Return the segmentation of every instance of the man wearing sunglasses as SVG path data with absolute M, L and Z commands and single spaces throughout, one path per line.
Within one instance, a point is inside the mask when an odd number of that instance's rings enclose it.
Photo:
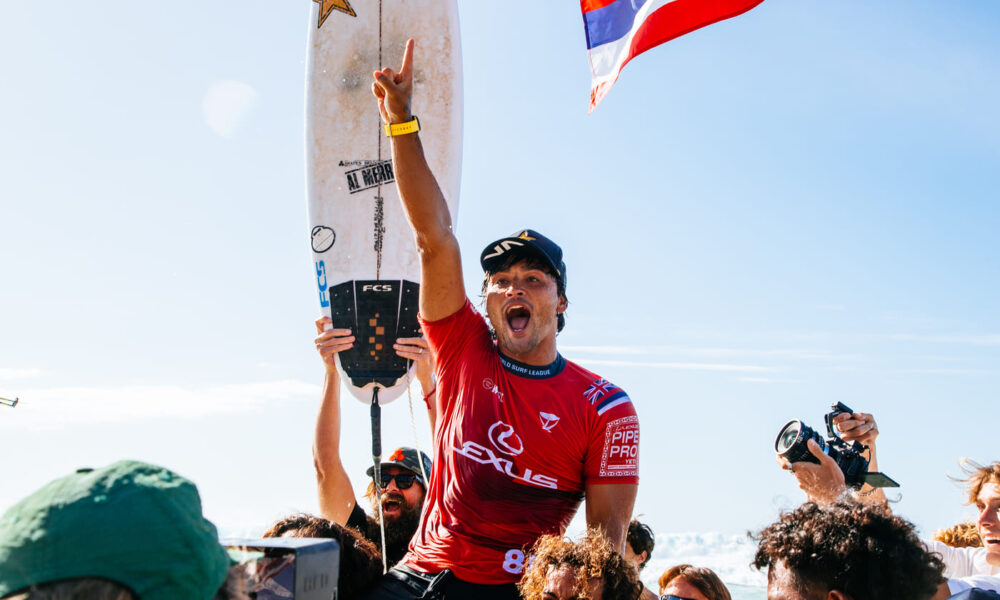
M 398 448 L 382 463 L 380 486 L 370 480 L 365 495 L 371 504 L 373 517 L 369 517 L 359 505 L 340 455 L 340 378 L 336 364 L 336 354 L 352 346 L 355 338 L 348 329 L 328 329 L 330 317 L 322 317 L 315 322 L 317 333 L 315 344 L 326 368 L 322 402 L 317 418 L 313 451 L 317 480 L 320 510 L 323 517 L 338 524 L 353 527 L 381 549 L 382 543 L 380 520 L 385 523 L 386 561 L 390 567 L 402 558 L 417 528 L 427 488 L 424 476 L 430 477 L 432 464 L 428 457 L 412 448 Z M 395 345 L 395 353 L 416 363 L 416 375 L 428 405 L 428 416 L 432 429 L 435 423 L 433 366 L 433 358 L 424 338 L 399 338 Z M 374 470 L 371 466 L 366 473 L 370 479 Z
M 412 448 L 402 447 L 397 449 L 390 455 L 388 460 L 381 463 L 380 483 L 370 482 L 365 495 L 375 507 L 375 498 L 381 498 L 381 515 L 385 523 L 386 547 L 386 558 L 389 566 L 395 565 L 405 554 L 410 541 L 418 526 L 427 486 L 421 473 L 421 466 L 418 461 L 418 451 Z M 356 502 L 346 525 L 357 529 L 380 547 L 381 537 L 377 509 L 374 517 L 368 517 Z M 419 452 L 419 460 L 423 460 L 423 471 L 430 475 L 433 464 L 426 454 Z M 366 474 L 373 477 L 374 467 L 369 467 Z

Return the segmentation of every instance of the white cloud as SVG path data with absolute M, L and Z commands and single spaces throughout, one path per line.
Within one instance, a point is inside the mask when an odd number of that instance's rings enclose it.
M 581 346 L 561 345 L 560 350 L 565 354 L 572 353 L 610 355 L 637 355 L 648 356 L 656 354 L 670 354 L 706 358 L 746 357 L 765 358 L 780 358 L 810 360 L 848 360 L 855 361 L 863 359 L 858 355 L 836 354 L 814 350 L 793 348 L 783 349 L 764 349 L 713 347 L 648 346 Z
M 257 92 L 253 87 L 243 82 L 232 80 L 223 80 L 215 83 L 207 90 L 202 103 L 202 111 L 205 122 L 212 131 L 223 137 L 230 137 L 239 127 L 250 113 L 256 102 Z
M 990 374 L 991 371 L 976 369 L 948 368 L 926 368 L 918 369 L 900 369 L 896 371 L 905 374 L 920 374 L 943 375 L 975 375 Z
M 647 354 L 652 351 L 651 347 L 642 347 L 634 346 L 630 347 L 622 346 L 583 346 L 561 345 L 558 347 L 562 353 L 589 353 L 634 355 Z
M 788 379 L 783 379 L 764 377 L 740 377 L 737 381 L 748 383 L 795 383 L 800 380 Z
M 1000 334 L 931 335 L 911 334 L 891 334 L 886 336 L 888 339 L 896 341 L 910 341 L 945 344 L 956 344 L 982 346 L 1000 346 Z
M 5 381 L 10 380 L 36 377 L 42 374 L 42 370 L 37 368 L 0 368 L 0 381 Z
M 72 387 L 25 389 L 20 392 L 20 402 L 14 410 L 17 418 L 8 418 L 0 421 L 0 429 L 7 427 L 34 429 L 47 429 L 80 424 L 117 422 L 169 418 L 197 419 L 209 415 L 255 412 L 272 403 L 300 400 L 313 402 L 321 395 L 319 386 L 294 380 L 195 387 L 169 386 L 84 387 Z
M 747 365 L 723 363 L 668 362 L 661 362 L 591 359 L 579 359 L 574 361 L 584 365 L 638 367 L 649 368 L 658 368 L 676 370 L 729 372 L 771 372 L 781 370 L 776 368 L 756 365 Z

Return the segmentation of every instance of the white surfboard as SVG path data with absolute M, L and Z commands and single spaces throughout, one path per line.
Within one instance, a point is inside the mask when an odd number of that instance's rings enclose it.
M 453 223 L 457 222 L 462 140 L 462 92 L 460 44 L 456 0 L 313 0 L 309 29 L 306 114 L 307 179 L 310 237 L 320 308 L 337 326 L 351 328 L 357 340 L 352 350 L 339 354 L 339 366 L 352 395 L 370 404 L 376 391 L 381 405 L 401 395 L 408 385 L 407 364 L 391 348 L 395 338 L 415 336 L 419 328 L 416 317 L 420 270 L 413 235 L 399 202 L 389 139 L 385 137 L 371 86 L 373 71 L 386 66 L 399 70 L 407 38 L 416 39 L 412 112 L 419 117 L 421 139 L 426 157 L 448 201 Z

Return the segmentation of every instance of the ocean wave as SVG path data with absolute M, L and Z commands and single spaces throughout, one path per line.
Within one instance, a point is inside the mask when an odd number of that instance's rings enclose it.
M 651 589 L 658 590 L 658 577 L 667 569 L 675 565 L 685 563 L 709 568 L 716 572 L 730 588 L 734 600 L 752 600 L 763 599 L 766 586 L 766 573 L 757 571 L 749 566 L 756 548 L 755 544 L 744 535 L 736 535 L 711 532 L 705 533 L 691 533 L 657 534 L 652 557 L 643 570 L 643 581 Z

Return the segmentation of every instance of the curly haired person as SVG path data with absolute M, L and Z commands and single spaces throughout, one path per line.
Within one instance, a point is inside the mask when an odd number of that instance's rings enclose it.
M 809 502 L 792 511 L 781 514 L 778 520 L 755 535 L 759 545 L 751 565 L 759 569 L 768 568 L 768 600 L 874 600 L 891 598 L 895 600 L 930 600 L 949 596 L 942 573 L 944 566 L 939 557 L 927 550 L 916 535 L 912 524 L 877 506 L 843 500 L 822 506 Z
M 557 535 L 541 536 L 531 551 L 534 558 L 518 586 L 521 596 L 525 600 L 637 600 L 643 588 L 633 565 L 614 549 L 606 536 L 600 530 L 591 528 L 586 536 L 575 542 Z

